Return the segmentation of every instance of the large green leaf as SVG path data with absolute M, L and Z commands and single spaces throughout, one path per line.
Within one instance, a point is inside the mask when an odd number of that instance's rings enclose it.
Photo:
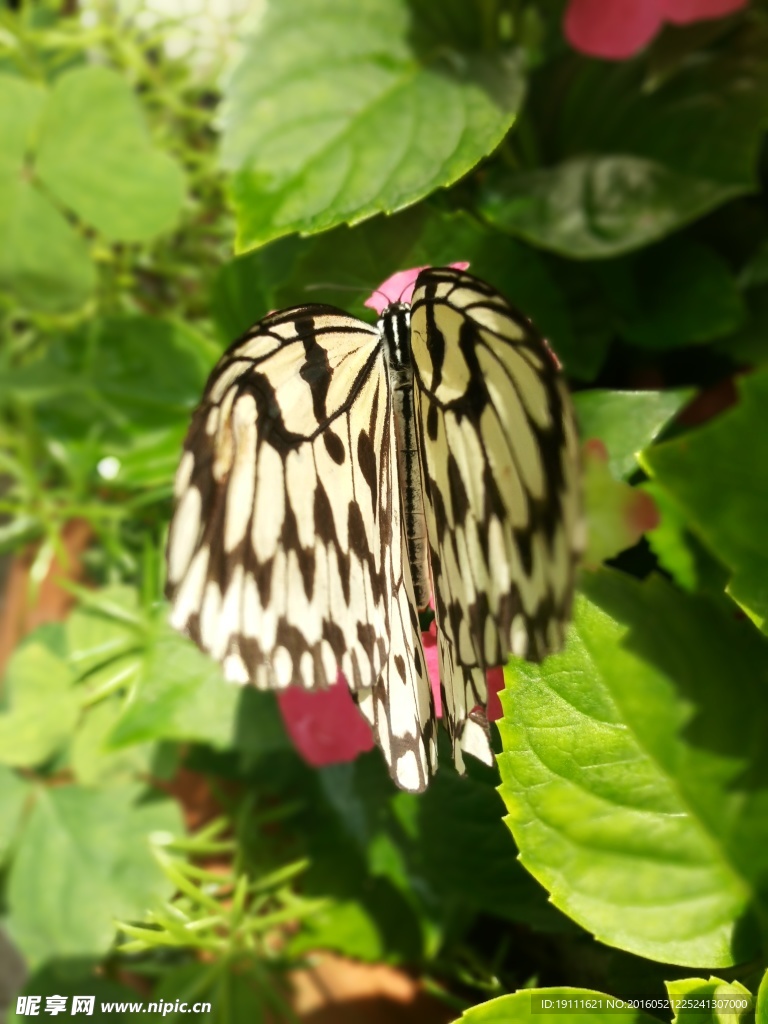
M 135 95 L 124 76 L 106 67 L 88 66 L 71 70 L 57 79 L 45 109 L 41 124 L 36 169 L 41 182 L 81 219 L 113 241 L 133 242 L 146 240 L 173 228 L 178 219 L 184 197 L 184 180 L 180 167 L 170 156 L 154 147 L 147 133 L 141 108 Z
M 735 1024 L 742 1020 L 749 1021 L 754 1019 L 755 1002 L 749 990 L 737 981 L 727 982 L 715 976 L 708 979 L 700 978 L 690 978 L 667 982 L 667 988 L 671 1004 L 674 1011 L 673 1024 L 679 1024 L 684 1021 L 688 1024 L 720 1024 L 725 1021 Z
M 596 1024 L 614 1024 L 617 1016 L 627 1024 L 659 1024 L 660 1018 L 626 1006 L 623 1000 L 594 990 L 564 986 L 549 988 L 533 988 L 506 995 L 478 1005 L 467 1011 L 453 1024 L 529 1024 L 534 1021 L 544 1024 L 581 1024 L 586 1018 Z
M 156 637 L 144 653 L 140 678 L 130 701 L 111 734 L 110 743 L 116 747 L 162 739 L 199 740 L 220 747 L 232 746 L 235 737 L 238 705 L 242 695 L 242 688 L 224 681 L 219 665 L 198 650 L 192 642 L 171 631 L 169 627 L 160 627 Z
M 79 306 L 88 298 L 94 288 L 96 276 L 86 243 L 49 199 L 18 174 L 0 176 L 0 235 L 3 241 L 0 247 L 0 287 L 11 289 L 23 306 L 48 312 L 57 312 Z
M 76 676 L 64 659 L 43 639 L 54 634 L 50 628 L 31 637 L 14 652 L 8 667 L 4 684 L 9 709 L 0 716 L 0 764 L 28 767 L 41 765 L 60 749 L 73 730 L 78 719 L 80 704 L 78 695 L 73 688 Z
M 718 351 L 726 355 L 737 365 L 756 366 L 768 363 L 768 285 L 762 284 L 748 290 L 744 296 L 746 319 L 741 328 L 725 337 L 717 340 L 713 347 Z
M 768 970 L 763 975 L 757 993 L 756 1014 L 756 1024 L 768 1024 Z
M 575 258 L 588 259 L 609 257 L 638 248 L 669 233 L 736 195 L 747 190 L 748 186 L 698 180 L 638 156 L 620 155 L 596 155 L 566 159 L 554 166 L 513 175 L 497 173 L 489 178 L 480 203 L 480 210 L 492 224 L 518 235 L 535 245 Z
M 122 710 L 120 698 L 105 699 L 91 708 L 72 739 L 69 756 L 73 774 L 77 782 L 90 786 L 132 782 L 139 778 L 158 775 L 154 763 L 156 744 L 150 743 L 138 744 L 116 750 L 110 747 L 109 738 Z
M 21 820 L 25 803 L 29 795 L 31 787 L 29 783 L 7 767 L 0 765 L 0 865 L 2 865 L 9 850 L 15 839 L 16 830 Z
M 84 238 L 72 226 L 61 206 L 114 241 L 141 241 L 171 228 L 178 218 L 185 193 L 181 168 L 166 154 L 154 148 L 146 132 L 140 104 L 123 76 L 104 67 L 88 66 L 61 73 L 50 93 L 11 75 L 0 74 L 0 235 L 4 239 L 0 255 L 0 287 L 9 288 L 26 307 L 55 313 L 83 305 L 96 284 L 96 273 Z
M 768 535 L 764 526 L 768 520 L 768 486 L 762 469 L 768 462 L 768 435 L 765 429 L 765 411 L 768 400 L 768 371 L 763 370 L 740 380 L 740 400 L 737 406 L 697 431 L 658 446 L 643 455 L 643 465 L 658 484 L 664 488 L 685 513 L 689 526 L 733 572 L 728 590 L 764 630 L 768 621 Z
M 664 429 L 691 396 L 691 392 L 682 390 L 630 392 L 603 390 L 579 391 L 573 396 L 579 422 L 580 434 L 583 440 L 595 438 L 602 440 L 608 452 L 610 469 L 617 478 L 628 478 L 638 469 L 637 454 L 650 445 Z
M 139 608 L 138 593 L 129 586 L 112 586 L 93 592 L 69 617 L 65 626 L 43 627 L 30 636 L 11 661 L 5 682 L 11 711 L 0 715 L 0 763 L 34 765 L 51 755 L 73 732 L 82 706 L 84 717 L 71 749 L 74 770 L 83 781 L 92 781 L 99 770 L 112 779 L 141 769 L 154 754 L 153 740 L 197 740 L 221 747 L 231 745 L 240 737 L 244 748 L 256 745 L 258 729 L 237 715 L 243 689 L 224 681 L 219 666 L 166 624 L 167 606 L 161 605 L 149 613 Z M 140 749 L 127 753 L 120 748 L 140 744 Z M 115 696 L 124 696 L 119 714 Z M 257 717 L 262 708 L 249 708 Z
M 470 777 L 463 778 L 445 769 L 434 778 L 426 795 L 415 799 L 409 794 L 397 794 L 393 801 L 394 812 L 411 841 L 403 844 L 409 876 L 427 889 L 443 914 L 459 912 L 462 908 L 495 915 L 545 931 L 561 929 L 566 924 L 545 899 L 545 893 L 520 867 L 517 861 L 517 851 L 503 827 L 500 818 L 502 807 L 498 794 L 490 783 Z
M 293 231 L 316 232 L 343 222 L 354 222 L 381 211 L 392 212 L 459 178 L 496 147 L 513 121 L 524 91 L 520 60 L 510 50 L 484 46 L 482 19 L 461 0 L 445 0 L 440 5 L 404 0 L 272 0 L 226 89 L 224 111 L 223 164 L 235 173 L 233 193 L 239 224 L 238 246 L 244 250 Z
M 616 572 L 585 575 L 567 650 L 539 667 L 516 661 L 508 669 L 501 734 L 505 753 L 499 758 L 503 795 L 523 863 L 549 890 L 553 902 L 602 941 L 652 959 L 690 965 L 729 965 L 750 959 L 761 946 L 760 928 L 768 898 L 768 767 L 763 740 L 768 724 L 768 646 L 749 621 L 737 621 L 709 600 L 682 594 L 655 577 L 643 584 Z M 739 701 L 733 701 L 733 679 L 739 680 Z
M 150 833 L 181 834 L 183 827 L 178 806 L 170 800 L 141 802 L 141 790 L 131 787 L 110 787 L 104 790 L 86 789 L 74 785 L 38 790 L 34 807 L 20 839 L 8 882 L 9 930 L 14 940 L 33 966 L 53 957 L 101 957 L 108 951 L 114 937 L 114 919 L 139 919 L 159 900 L 170 896 L 173 888 L 152 857 L 149 842 Z
M 31 974 L 20 994 L 40 997 L 39 1013 L 35 1015 L 45 1020 L 47 996 L 64 997 L 66 1001 L 64 1013 L 68 1018 L 74 1014 L 74 997 L 86 994 L 95 997 L 95 1020 L 102 1003 L 113 1003 L 113 1009 L 107 1013 L 110 1024 L 130 1024 L 143 1009 L 143 1003 L 135 989 L 106 978 L 101 973 L 73 971 L 72 965 L 53 963 L 45 966 Z M 6 1018 L 7 1024 L 28 1024 L 30 1013 L 16 1013 L 12 1005 Z M 86 1011 L 81 1010 L 78 1015 L 87 1016 Z
M 745 319 L 745 306 L 734 278 L 724 260 L 711 248 L 683 237 L 664 241 L 626 258 L 598 263 L 594 268 L 603 285 L 607 305 L 613 309 L 619 333 L 627 340 L 647 349 L 660 350 L 709 341 L 737 330 Z
M 45 99 L 45 91 L 38 85 L 12 75 L 0 74 L 0 183 L 4 184 L 6 175 L 17 176 L 36 132 L 38 122 Z
M 681 64 L 675 73 L 646 81 L 643 59 L 618 65 L 569 57 L 561 68 L 541 76 L 533 105 L 542 148 L 549 156 L 548 164 L 514 173 L 500 167 L 485 182 L 480 201 L 481 211 L 494 223 L 543 247 L 580 259 L 611 256 L 637 248 L 671 232 L 735 196 L 755 189 L 758 152 L 768 117 L 768 66 L 762 29 L 751 26 L 725 46 Z

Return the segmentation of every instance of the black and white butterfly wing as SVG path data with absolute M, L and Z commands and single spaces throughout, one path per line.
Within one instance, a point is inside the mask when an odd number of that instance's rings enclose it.
M 221 663 L 228 680 L 276 689 L 295 684 L 310 689 L 332 686 L 341 668 L 400 786 L 417 791 L 424 788 L 435 765 L 434 711 L 415 610 L 409 566 L 402 556 L 402 514 L 397 484 L 390 388 L 377 331 L 331 306 L 314 305 L 273 313 L 227 350 L 213 371 L 189 429 L 176 478 L 176 506 L 169 533 L 167 593 L 172 603 L 171 622 Z
M 433 585 L 438 631 L 451 647 L 441 655 L 442 682 L 448 723 L 456 754 L 460 745 L 477 745 L 477 729 L 463 734 L 475 706 L 486 707 L 485 669 L 505 663 L 509 652 L 536 661 L 561 647 L 570 613 L 576 564 L 583 542 L 578 443 L 572 405 L 555 359 L 536 330 L 492 287 L 468 274 L 448 268 L 432 269 L 420 273 L 412 302 L 411 337 L 416 412 Z

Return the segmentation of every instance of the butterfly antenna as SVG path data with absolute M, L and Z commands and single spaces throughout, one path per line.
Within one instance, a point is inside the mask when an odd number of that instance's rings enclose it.
M 304 291 L 316 291 L 325 289 L 329 289 L 352 292 L 361 290 L 359 286 L 344 284 L 333 282 L 314 282 L 304 286 Z

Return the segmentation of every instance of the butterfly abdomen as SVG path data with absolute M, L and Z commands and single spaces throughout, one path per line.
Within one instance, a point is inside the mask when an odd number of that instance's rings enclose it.
M 432 594 L 428 565 L 428 541 L 423 499 L 423 486 L 419 458 L 413 391 L 413 369 L 410 350 L 410 307 L 399 303 L 388 306 L 379 320 L 378 329 L 383 340 L 391 388 L 397 451 L 398 474 L 403 508 L 405 541 L 412 574 L 416 604 L 420 611 L 428 606 Z

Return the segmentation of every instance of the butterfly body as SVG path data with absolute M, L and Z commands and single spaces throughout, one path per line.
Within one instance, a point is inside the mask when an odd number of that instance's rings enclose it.
M 169 535 L 167 592 L 173 603 L 171 621 L 223 664 L 226 677 L 269 689 L 299 684 L 309 689 L 331 686 L 341 669 L 400 787 L 422 791 L 436 766 L 435 714 L 417 614 L 434 594 L 443 707 L 457 768 L 463 768 L 462 750 L 491 761 L 485 719 L 485 669 L 505 662 L 509 652 L 536 659 L 560 646 L 570 610 L 575 561 L 582 543 L 575 426 L 567 393 L 543 341 L 495 290 L 465 273 L 434 268 L 419 275 L 412 305 L 394 304 L 374 328 L 331 306 L 309 305 L 271 314 L 227 350 L 215 368 L 192 421 L 176 480 L 177 504 Z
M 389 375 L 392 397 L 398 467 L 398 476 L 404 513 L 404 536 L 412 577 L 415 603 L 420 612 L 428 606 L 431 594 L 429 574 L 427 529 L 423 500 L 423 487 L 419 456 L 414 400 L 414 376 L 410 343 L 410 305 L 398 303 L 386 307 L 376 326 L 382 339 Z

